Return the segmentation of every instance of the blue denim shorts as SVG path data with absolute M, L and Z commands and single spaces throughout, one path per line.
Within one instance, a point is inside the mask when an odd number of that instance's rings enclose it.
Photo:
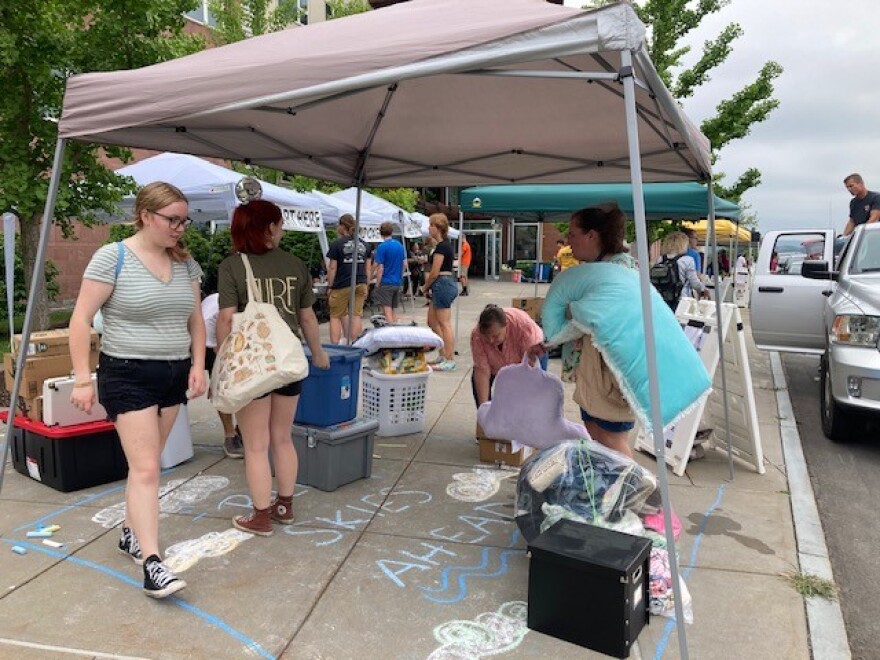
M 454 276 L 450 275 L 442 275 L 431 285 L 432 303 L 436 309 L 447 309 L 451 308 L 453 302 L 458 295 L 458 284 Z
M 100 353 L 97 374 L 98 397 L 107 412 L 110 419 L 114 422 L 118 415 L 157 406 L 161 409 L 175 406 L 187 402 L 188 378 L 192 360 L 147 360 L 118 358 Z
M 580 410 L 582 422 L 586 423 L 592 421 L 603 430 L 616 433 L 627 432 L 633 429 L 636 424 L 633 422 L 620 422 L 610 421 L 591 416 L 588 412 L 581 408 Z

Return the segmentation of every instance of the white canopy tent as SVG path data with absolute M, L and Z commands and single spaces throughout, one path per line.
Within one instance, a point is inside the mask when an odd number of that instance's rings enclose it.
M 139 187 L 157 181 L 165 181 L 178 187 L 188 198 L 190 216 L 197 222 L 213 225 L 230 223 L 234 209 L 241 203 L 235 195 L 235 184 L 246 175 L 240 173 L 191 155 L 167 152 L 143 160 L 117 170 L 117 174 L 132 177 Z M 328 246 L 324 222 L 339 217 L 335 207 L 323 203 L 313 196 L 288 189 L 261 180 L 262 198 L 281 207 L 285 230 L 309 232 L 317 234 L 323 253 L 327 252 Z M 121 204 L 122 209 L 129 212 L 133 210 L 134 198 L 125 198 Z
M 358 234 L 366 242 L 380 242 L 379 233 L 379 227 L 383 221 L 381 214 L 362 208 L 359 213 Z M 333 207 L 336 211 L 336 216 L 332 223 L 326 223 L 334 225 L 338 224 L 338 218 L 345 214 L 349 214 L 357 218 L 358 214 L 358 209 L 356 205 L 314 189 L 311 194 L 323 204 Z
M 368 211 L 378 214 L 382 217 L 382 222 L 391 222 L 398 226 L 402 235 L 406 238 L 417 238 L 421 236 L 421 225 L 413 218 L 411 213 L 405 211 L 391 202 L 366 191 L 360 191 L 362 207 Z M 335 198 L 340 199 L 352 205 L 357 205 L 358 187 L 351 187 L 331 194 Z
M 167 150 L 233 159 L 357 186 L 467 186 L 483 183 L 632 182 L 639 254 L 648 254 L 642 181 L 711 181 L 710 145 L 682 112 L 655 71 L 645 45 L 645 28 L 627 3 L 587 12 L 536 0 L 415 0 L 380 10 L 266 35 L 137 70 L 77 75 L 68 80 L 34 281 L 40 281 L 66 141 L 74 140 Z M 642 306 L 652 406 L 652 421 L 668 543 L 673 544 L 647 263 L 641 263 Z M 675 554 L 670 554 L 681 657 L 688 657 Z M 34 295 L 32 290 L 23 333 L 29 333 Z M 20 363 L 11 400 L 20 392 Z
M 420 236 L 425 237 L 429 237 L 429 217 L 419 212 L 413 212 L 411 215 L 418 224 L 420 229 Z M 457 239 L 460 234 L 459 229 L 450 226 L 450 228 L 448 236 L 453 239 Z

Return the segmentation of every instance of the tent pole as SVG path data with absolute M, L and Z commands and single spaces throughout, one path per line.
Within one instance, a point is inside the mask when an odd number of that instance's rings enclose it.
M 458 273 L 460 279 L 462 272 L 461 260 L 463 251 L 463 242 L 465 238 L 463 227 L 463 211 L 461 206 L 459 203 L 459 224 L 458 259 Z M 459 346 L 458 340 L 459 334 L 460 302 L 460 295 L 455 298 L 455 325 L 454 340 L 456 348 Z
M 710 177 L 708 184 L 709 234 L 714 246 L 715 263 L 713 271 L 714 284 L 716 288 L 715 305 L 718 332 L 716 333 L 719 347 L 719 358 L 721 378 L 728 462 L 729 481 L 734 481 L 734 472 L 730 420 L 729 402 L 724 351 L 724 343 L 721 331 L 722 309 L 722 302 L 718 292 L 717 237 L 715 227 L 715 214 L 712 182 Z M 737 328 L 730 328 L 728 332 L 737 332 Z
M 357 186 L 357 192 L 355 210 L 355 223 L 353 231 L 352 244 L 352 259 L 351 272 L 348 322 L 346 330 L 346 342 L 348 346 L 352 345 L 355 338 L 352 337 L 353 321 L 353 317 L 355 313 L 355 306 L 357 282 L 357 270 L 359 258 L 359 252 L 360 238 L 359 234 L 362 203 L 362 182 L 359 176 Z M 370 273 L 366 273 L 367 279 L 367 286 L 369 286 Z
M 62 169 L 66 140 L 58 138 L 41 226 L 40 238 L 36 255 L 22 331 L 22 347 L 27 345 L 33 322 L 33 314 L 40 283 L 44 280 L 46 256 Z M 9 444 L 8 439 L 15 416 L 27 351 L 19 350 L 16 360 L 14 383 L 9 395 L 8 423 L 3 434 L 3 441 L 0 445 L 0 493 L 2 489 Z
M 543 245 L 543 213 L 539 213 L 537 217 L 538 221 L 536 232 L 536 257 L 534 275 L 534 297 L 538 298 L 538 284 L 541 260 Z
M 7 307 L 9 323 L 9 340 L 11 346 L 14 333 L 14 272 L 15 250 L 16 221 L 19 219 L 14 213 L 8 212 L 3 214 L 4 251 L 5 263 L 5 278 L 7 298 Z
M 621 52 L 621 66 L 620 77 L 623 83 L 626 126 L 638 253 L 642 257 L 639 261 L 639 273 L 644 333 L 651 408 L 651 422 L 657 466 L 657 473 L 662 499 L 667 546 L 670 550 L 668 554 L 674 595 L 677 633 L 681 660 L 689 660 L 681 589 L 673 530 L 671 505 L 665 456 L 665 443 L 655 339 L 653 328 L 653 315 L 650 295 L 651 287 L 649 275 L 650 266 L 645 206 L 643 192 L 632 52 L 625 50 Z

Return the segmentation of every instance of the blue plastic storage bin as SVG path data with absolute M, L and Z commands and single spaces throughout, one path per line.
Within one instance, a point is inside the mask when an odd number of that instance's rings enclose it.
M 311 367 L 311 352 L 304 346 L 310 365 L 309 375 L 302 383 L 302 391 L 297 408 L 294 423 L 313 426 L 329 426 L 349 421 L 356 417 L 360 387 L 361 360 L 364 354 L 363 349 L 334 345 L 322 345 L 330 359 L 330 367 L 327 371 Z

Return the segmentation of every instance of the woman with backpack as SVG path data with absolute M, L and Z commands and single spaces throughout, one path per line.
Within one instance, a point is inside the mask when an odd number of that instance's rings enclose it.
M 199 397 L 206 391 L 205 358 L 206 333 L 200 305 L 200 281 L 204 272 L 180 243 L 185 229 L 190 223 L 187 199 L 179 189 L 165 182 L 155 182 L 140 188 L 135 201 L 135 235 L 121 242 L 104 245 L 95 252 L 86 270 L 70 324 L 70 351 L 75 380 L 70 403 L 88 413 L 99 398 L 115 426 L 128 464 L 125 516 L 117 549 L 143 568 L 143 591 L 152 598 L 164 598 L 187 586 L 161 561 L 159 545 L 159 505 L 160 457 L 180 407 L 189 398 Z M 98 309 L 103 309 L 103 332 L 95 392 L 88 358 L 90 325 Z
M 679 300 L 683 297 L 703 297 L 707 295 L 707 286 L 699 279 L 695 262 L 693 258 L 687 254 L 689 243 L 688 236 L 682 232 L 672 232 L 665 237 L 661 243 L 661 260 L 651 268 L 651 280 L 657 290 L 674 312 L 677 307 Z

